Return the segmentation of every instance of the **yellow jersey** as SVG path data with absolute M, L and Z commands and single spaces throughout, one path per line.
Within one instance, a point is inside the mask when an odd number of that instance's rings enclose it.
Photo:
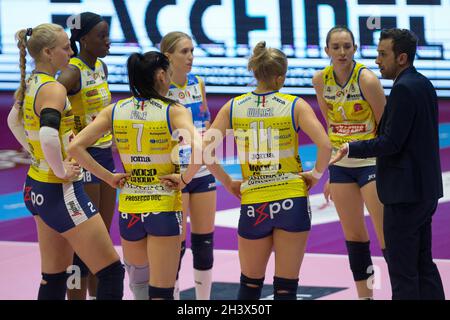
M 27 81 L 25 96 L 23 104 L 23 110 L 24 126 L 27 142 L 30 148 L 31 158 L 31 164 L 27 175 L 37 181 L 49 183 L 66 183 L 67 181 L 59 178 L 55 175 L 45 158 L 42 150 L 39 138 L 40 124 L 40 117 L 36 114 L 35 105 L 35 100 L 39 90 L 46 84 L 57 80 L 48 74 L 37 72 L 33 72 Z M 69 143 L 74 138 L 74 117 L 72 113 L 70 101 L 66 98 L 66 104 L 61 114 L 61 120 L 59 134 L 61 145 L 61 151 L 63 159 L 66 158 L 66 150 Z M 76 179 L 74 180 L 80 180 L 81 176 Z
M 74 66 L 80 70 L 80 90 L 77 92 L 69 95 L 69 99 L 72 105 L 75 122 L 75 133 L 79 132 L 90 123 L 92 122 L 102 109 L 109 105 L 111 101 L 111 94 L 108 85 L 102 61 L 97 59 L 94 70 L 85 64 L 80 58 L 75 57 L 70 59 L 70 65 Z M 95 142 L 93 146 L 100 148 L 107 148 L 111 146 L 112 142 L 112 136 L 110 132 L 108 132 Z
M 355 62 L 350 78 L 344 86 L 340 86 L 335 80 L 333 64 L 327 67 L 323 70 L 322 78 L 324 85 L 323 92 L 323 96 L 327 104 L 328 133 L 333 149 L 333 154 L 340 148 L 342 144 L 352 141 L 373 139 L 376 135 L 376 122 L 374 114 L 370 105 L 365 99 L 359 85 L 359 77 L 362 70 L 366 68 L 363 64 Z M 335 164 L 346 167 L 358 167 L 375 165 L 375 159 L 355 159 L 345 158 Z
M 277 92 L 258 94 L 251 92 L 237 97 L 232 100 L 230 113 L 231 125 L 234 133 L 243 179 L 241 187 L 241 204 L 249 204 L 280 200 L 286 198 L 307 196 L 307 188 L 305 182 L 298 174 L 303 171 L 300 158 L 298 154 L 298 128 L 295 128 L 294 109 L 297 97 Z
M 119 211 L 127 213 L 139 213 L 181 211 L 181 191 L 168 190 L 160 182 L 159 177 L 166 174 L 179 173 L 178 150 L 178 142 L 172 139 L 172 133 L 170 125 L 169 112 L 170 104 L 157 99 L 142 100 L 131 97 L 117 102 L 113 109 L 112 115 L 113 123 L 113 134 L 125 172 L 132 174 L 125 185 L 120 191 L 119 200 Z

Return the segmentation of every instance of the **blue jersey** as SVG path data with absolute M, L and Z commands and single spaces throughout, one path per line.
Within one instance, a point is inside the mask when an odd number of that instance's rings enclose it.
M 172 82 L 168 91 L 167 97 L 176 101 L 184 106 L 191 111 L 194 124 L 200 134 L 203 134 L 206 129 L 206 122 L 210 120 L 210 113 L 205 103 L 206 99 L 202 91 L 203 80 L 199 77 L 188 73 L 187 79 L 184 85 L 180 86 Z M 179 155 L 180 163 L 180 168 L 182 172 L 186 169 L 190 161 L 191 149 L 189 145 L 181 145 Z M 203 165 L 193 178 L 203 177 L 211 173 Z
M 203 95 L 201 87 L 202 87 L 203 80 L 199 77 L 188 73 L 186 82 L 182 87 L 172 82 L 168 93 L 167 97 L 172 99 L 183 105 L 191 111 L 195 127 L 202 133 L 205 129 L 205 122 L 210 120 L 210 115 L 209 111 L 204 103 L 206 99 Z

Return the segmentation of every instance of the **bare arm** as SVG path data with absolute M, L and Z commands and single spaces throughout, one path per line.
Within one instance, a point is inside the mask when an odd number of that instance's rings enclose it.
M 361 90 L 366 100 L 370 105 L 374 114 L 377 124 L 379 124 L 381 118 L 386 104 L 386 98 L 380 81 L 373 72 L 367 69 L 362 69 L 359 80 Z
M 174 104 L 176 105 L 171 106 L 169 112 L 170 117 L 171 125 L 174 130 L 179 130 L 180 135 L 182 135 L 185 142 L 191 145 L 191 161 L 186 170 L 183 174 L 183 179 L 185 183 L 189 183 L 192 179 L 203 163 L 202 158 L 202 152 L 201 137 L 193 124 L 192 116 L 188 109 L 178 104 Z
M 69 65 L 68 67 L 63 70 L 62 70 L 60 75 L 57 80 L 64 86 L 69 94 L 80 90 L 80 79 L 81 75 L 79 69 L 75 67 Z
M 308 103 L 302 99 L 298 99 L 295 108 L 295 117 L 300 127 L 311 139 L 317 147 L 317 151 L 315 167 L 312 171 L 302 174 L 308 184 L 309 188 L 313 186 L 317 183 L 321 176 L 328 166 L 331 155 L 331 144 L 327 135 L 322 125 L 317 118 L 314 112 Z
M 200 77 L 200 82 L 202 94 L 203 99 L 202 104 L 202 111 L 203 111 L 209 115 L 209 119 L 210 118 L 210 114 L 206 97 L 206 94 L 205 85 L 202 79 Z M 209 121 L 205 121 L 205 125 L 206 129 L 209 129 L 211 125 L 211 120 L 207 120 Z
M 317 71 L 313 77 L 312 82 L 316 93 L 316 97 L 323 117 L 325 120 L 328 127 L 328 115 L 327 117 L 328 108 L 327 104 L 323 96 L 324 83 L 323 80 L 322 75 L 323 77 L 323 71 Z
M 105 133 L 112 129 L 112 117 L 113 103 L 100 112 L 93 122 L 86 126 L 82 131 L 78 133 L 70 144 L 67 153 L 77 160 L 80 165 L 88 170 L 101 179 L 109 184 L 113 187 L 117 187 L 124 181 L 120 181 L 124 178 L 129 175 L 120 173 L 118 174 L 113 174 L 101 165 L 85 150 L 92 145 L 96 141 Z
M 224 171 L 218 160 L 215 155 L 215 150 L 221 143 L 226 135 L 227 129 L 230 129 L 230 111 L 231 101 L 228 101 L 220 110 L 210 128 L 204 135 L 204 140 L 203 144 L 204 148 L 204 158 L 208 169 L 215 177 L 218 180 L 225 186 L 229 185 L 232 181 L 231 177 Z

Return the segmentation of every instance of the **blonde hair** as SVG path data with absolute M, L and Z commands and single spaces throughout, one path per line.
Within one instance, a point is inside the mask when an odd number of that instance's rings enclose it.
M 192 38 L 187 34 L 183 32 L 178 31 L 174 31 L 167 34 L 162 38 L 160 45 L 160 52 L 164 54 L 167 53 L 173 53 L 175 50 L 176 46 L 180 40 L 181 41 L 183 39 L 187 39 L 192 40 Z
M 40 54 L 44 48 L 53 48 L 56 44 L 58 32 L 65 31 L 60 25 L 49 23 L 43 23 L 34 28 L 22 29 L 16 32 L 15 37 L 20 53 L 20 75 L 21 73 L 20 85 L 14 95 L 16 101 L 23 102 L 25 94 L 26 84 L 26 59 L 27 49 L 33 60 L 39 60 Z
M 256 45 L 253 51 L 253 54 L 250 58 L 248 64 L 248 70 L 253 72 L 254 75 L 257 80 L 268 83 L 273 82 L 276 77 L 285 75 L 287 71 L 287 58 L 285 54 L 281 51 L 277 49 L 273 48 L 266 47 L 265 41 L 259 41 Z

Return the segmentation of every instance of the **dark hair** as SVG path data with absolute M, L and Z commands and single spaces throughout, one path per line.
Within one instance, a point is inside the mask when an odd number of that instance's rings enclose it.
M 331 39 L 331 35 L 336 32 L 346 32 L 350 34 L 353 44 L 354 47 L 355 45 L 355 39 L 353 34 L 351 30 L 347 27 L 343 25 L 336 25 L 336 26 L 329 30 L 326 37 L 326 46 L 328 47 L 330 39 Z
M 418 40 L 417 36 L 411 31 L 406 29 L 390 28 L 392 29 L 386 29 L 382 30 L 380 36 L 380 40 L 392 39 L 393 49 L 396 58 L 397 56 L 403 53 L 406 53 L 408 58 L 408 63 L 413 64 L 417 48 Z
M 79 20 L 79 25 L 75 25 L 71 27 L 71 38 L 70 36 L 71 47 L 74 53 L 73 56 L 77 56 L 78 52 L 78 49 L 76 45 L 76 41 L 80 41 L 81 37 L 89 33 L 96 25 L 104 20 L 100 15 L 90 12 L 83 12 L 75 17 L 74 19 L 77 23 Z
M 127 66 L 130 90 L 134 97 L 148 99 L 156 98 L 168 103 L 175 103 L 175 101 L 159 94 L 155 87 L 155 78 L 156 72 L 160 69 L 166 71 L 169 69 L 170 63 L 167 57 L 163 54 L 157 51 L 151 51 L 143 54 L 137 53 L 131 54 L 127 61 Z

